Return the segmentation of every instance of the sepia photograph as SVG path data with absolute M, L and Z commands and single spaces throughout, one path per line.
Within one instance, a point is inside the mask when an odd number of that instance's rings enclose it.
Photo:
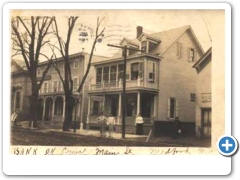
M 24 9 L 10 10 L 10 44 L 11 78 L 9 86 L 11 91 L 10 142 L 11 146 L 10 153 L 16 155 L 60 154 L 65 155 L 95 154 L 100 155 L 137 154 L 163 155 L 168 154 L 191 154 L 191 147 L 196 154 L 212 153 L 214 131 L 212 127 L 216 121 L 215 127 L 221 131 L 224 127 L 224 121 L 220 125 L 213 117 L 212 87 L 214 83 L 212 79 L 212 59 L 217 62 L 212 53 L 215 44 L 223 41 L 213 43 L 218 32 L 215 26 L 217 21 L 222 29 L 218 31 L 224 31 L 225 25 L 225 13 L 224 9 L 128 9 L 62 9 L 58 10 Z M 218 70 L 225 67 L 219 65 Z M 224 94 L 223 88 L 219 92 Z

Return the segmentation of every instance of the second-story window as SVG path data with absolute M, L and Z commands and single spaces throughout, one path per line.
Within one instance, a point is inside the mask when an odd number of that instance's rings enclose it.
M 150 61 L 148 63 L 148 81 L 154 82 L 155 80 L 155 71 L 156 73 L 155 67 L 156 67 L 154 62 Z
M 59 81 L 58 82 L 58 87 L 57 85 L 58 91 L 63 91 L 63 85 L 61 80 Z
M 109 80 L 109 66 L 107 66 L 103 68 L 103 80 L 104 82 L 108 82 Z
M 119 64 L 121 65 L 118 65 L 118 80 L 121 80 L 119 79 L 123 80 L 124 69 L 124 65 L 123 64 Z
M 43 87 L 43 92 L 46 93 L 48 92 L 48 82 L 44 82 Z
M 111 81 L 116 81 L 117 67 L 118 66 L 114 65 L 112 67 L 111 65 L 110 74 L 110 81 L 113 82 Z
M 137 80 L 138 78 L 142 78 L 143 76 L 143 63 L 138 62 L 136 63 L 132 63 L 131 66 L 131 80 Z
M 57 92 L 58 90 L 58 81 L 54 81 L 53 86 L 53 92 Z
M 78 78 L 73 78 L 73 90 L 76 91 L 78 87 Z
M 98 68 L 97 67 L 96 77 L 96 81 L 97 83 L 101 83 L 102 81 L 102 67 Z
M 79 66 L 79 61 L 75 60 L 77 61 L 74 61 L 74 67 L 73 65 L 74 69 L 77 69 Z

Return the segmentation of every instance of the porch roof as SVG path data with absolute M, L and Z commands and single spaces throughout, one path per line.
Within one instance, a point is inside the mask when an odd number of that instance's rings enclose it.
M 146 53 L 142 53 L 140 54 L 136 54 L 128 56 L 127 55 L 127 60 L 134 59 L 142 57 L 147 57 L 152 58 L 157 60 L 161 60 L 162 58 L 163 57 L 151 54 Z M 125 59 L 122 57 L 118 57 L 120 58 L 105 60 L 106 61 L 96 62 L 92 63 L 93 66 L 100 65 L 102 65 L 110 63 L 123 61 Z

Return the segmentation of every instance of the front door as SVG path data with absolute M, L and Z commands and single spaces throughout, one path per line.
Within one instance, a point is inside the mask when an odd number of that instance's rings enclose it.
M 205 136 L 210 137 L 211 135 L 211 108 L 207 108 L 205 109 L 206 108 L 202 109 L 201 116 L 202 114 L 202 123 L 201 121 L 202 127 L 202 135 Z

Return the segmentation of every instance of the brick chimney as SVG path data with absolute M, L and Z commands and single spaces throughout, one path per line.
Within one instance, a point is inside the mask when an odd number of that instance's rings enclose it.
M 141 26 L 137 26 L 137 30 L 136 37 L 137 38 L 141 35 L 143 31 L 143 27 Z

